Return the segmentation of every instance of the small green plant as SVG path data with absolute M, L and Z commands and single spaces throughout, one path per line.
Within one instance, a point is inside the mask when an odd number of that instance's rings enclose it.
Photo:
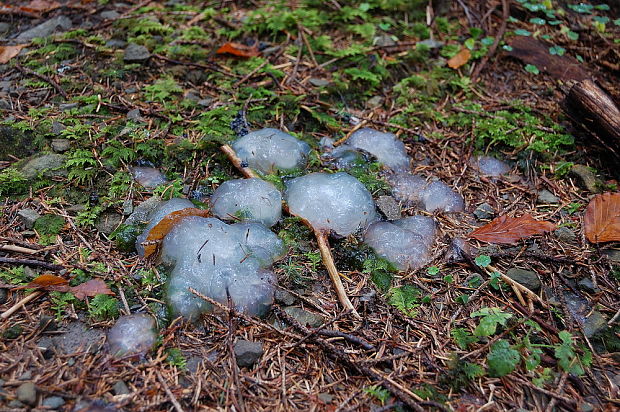
M 505 326 L 507 322 L 512 316 L 512 314 L 506 313 L 497 308 L 484 307 L 477 311 L 470 314 L 471 318 L 477 317 L 481 318 L 478 325 L 474 331 L 474 335 L 480 337 L 490 336 L 496 333 L 498 326 Z
M 55 315 L 56 320 L 62 320 L 69 306 L 76 304 L 78 301 L 73 294 L 68 292 L 64 292 L 52 291 L 51 293 L 50 291 L 51 308 Z
M 487 357 L 488 371 L 490 376 L 495 377 L 501 377 L 513 372 L 520 362 L 521 358 L 519 352 L 513 348 L 507 340 L 501 339 L 492 345 L 489 353 Z
M 385 259 L 377 256 L 373 253 L 372 257 L 365 259 L 362 265 L 363 267 L 362 272 L 371 276 L 371 279 L 375 285 L 379 288 L 379 290 L 385 293 L 389 291 L 395 269 L 391 263 Z
M 180 349 L 176 348 L 168 348 L 166 351 L 167 356 L 166 360 L 169 364 L 178 368 L 182 370 L 186 370 L 187 366 L 187 360 L 183 355 Z
M 7 169 L 0 171 L 0 196 L 10 195 L 15 194 L 21 194 L 26 192 L 29 186 L 29 181 L 21 172 L 16 169 L 12 168 L 7 168 Z
M 61 216 L 51 214 L 47 214 L 38 218 L 34 224 L 34 228 L 36 232 L 40 235 L 39 243 L 45 245 L 51 244 L 55 243 L 56 237 L 61 231 L 66 223 L 64 218 Z
M 459 390 L 469 384 L 472 380 L 484 375 L 484 370 L 482 366 L 460 359 L 457 354 L 453 353 L 448 363 L 448 373 L 442 377 L 442 383 L 446 384 L 454 390 Z
M 417 308 L 419 305 L 420 290 L 410 284 L 390 289 L 388 293 L 388 303 L 395 307 L 405 315 L 413 317 L 417 315 Z
M 17 266 L 19 267 L 8 268 L 4 270 L 0 271 L 0 278 L 4 283 L 8 283 L 14 285 L 23 285 L 28 283 L 29 279 L 25 272 L 25 268 L 22 266 Z
M 115 319 L 119 314 L 119 301 L 115 298 L 108 295 L 100 294 L 90 300 L 88 304 L 88 311 L 90 316 L 98 320 Z
M 484 268 L 490 265 L 491 263 L 491 258 L 487 255 L 480 255 L 475 258 L 475 263 L 479 266 L 483 268 Z
M 376 399 L 382 404 L 380 405 L 385 405 L 385 404 L 390 397 L 390 392 L 386 389 L 379 385 L 373 385 L 364 389 L 364 392 L 372 396 Z
M 473 343 L 477 342 L 478 338 L 472 335 L 467 329 L 463 328 L 455 328 L 451 330 L 451 335 L 453 339 L 459 348 L 463 350 L 467 350 L 469 346 Z
M 93 153 L 91 151 L 84 149 L 77 149 L 69 155 L 65 165 L 69 171 L 68 176 L 69 179 L 73 180 L 79 184 L 83 184 L 88 182 L 94 178 L 98 172 L 98 165 Z
M 182 93 L 183 90 L 172 77 L 166 77 L 159 79 L 153 84 L 145 87 L 147 94 L 147 98 L 152 101 L 156 101 L 163 102 L 170 99 L 175 94 Z
M 439 267 L 435 266 L 432 266 L 426 269 L 428 270 L 426 271 L 429 276 L 433 277 L 439 274 L 440 270 Z

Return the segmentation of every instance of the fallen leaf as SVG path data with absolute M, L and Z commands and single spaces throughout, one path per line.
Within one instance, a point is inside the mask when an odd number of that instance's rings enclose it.
M 229 54 L 240 57 L 252 57 L 260 55 L 257 45 L 252 46 L 248 46 L 238 43 L 228 42 L 223 45 L 217 49 L 216 54 Z
M 66 291 L 68 288 L 68 280 L 58 276 L 49 274 L 44 274 L 37 277 L 28 284 L 24 286 L 18 286 L 13 289 L 29 289 L 33 288 L 40 289 L 44 289 L 50 291 Z
M 37 0 L 33 0 L 28 4 L 19 8 L 23 11 L 38 13 L 43 13 L 51 11 L 61 7 L 60 3 L 56 1 Z
M 186 208 L 171 213 L 167 215 L 156 225 L 150 230 L 144 243 L 143 241 L 144 249 L 144 258 L 148 257 L 157 251 L 157 246 L 176 224 L 186 217 L 195 216 L 207 217 L 210 215 L 209 210 L 205 210 L 196 208 Z
M 22 48 L 23 48 L 27 45 L 15 45 L 11 46 L 0 46 L 0 64 L 5 64 L 9 62 L 12 58 L 18 55 Z
M 507 216 L 500 216 L 496 218 L 488 224 L 476 229 L 469 234 L 469 237 L 488 243 L 494 243 L 513 244 L 521 239 L 551 231 L 555 229 L 555 224 L 548 222 L 535 220 L 530 214 L 526 214 L 518 218 L 514 218 Z
M 78 299 L 83 300 L 87 297 L 93 297 L 100 294 L 113 295 L 115 293 L 111 291 L 103 280 L 99 279 L 92 279 L 88 281 L 74 287 L 72 287 L 68 290 Z
M 586 237 L 590 242 L 595 243 L 614 241 L 620 241 L 620 193 L 605 193 L 596 196 L 591 200 L 586 209 L 584 220 L 585 233 Z
M 467 63 L 471 57 L 471 53 L 469 49 L 465 48 L 464 48 L 456 54 L 456 55 L 449 59 L 447 63 L 449 67 L 453 69 L 457 69 Z

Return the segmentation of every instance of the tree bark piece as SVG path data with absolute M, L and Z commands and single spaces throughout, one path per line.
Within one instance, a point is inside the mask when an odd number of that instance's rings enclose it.
M 574 122 L 585 127 L 606 147 L 611 150 L 618 156 L 620 153 L 620 110 L 611 97 L 597 85 L 592 81 L 587 79 L 573 85 L 564 101 L 564 109 Z

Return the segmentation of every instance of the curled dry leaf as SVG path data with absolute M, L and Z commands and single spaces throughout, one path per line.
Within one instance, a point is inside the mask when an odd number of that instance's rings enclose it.
M 144 243 L 143 241 L 144 249 L 144 257 L 147 258 L 156 252 L 158 246 L 166 235 L 171 231 L 173 227 L 183 219 L 190 216 L 209 217 L 209 210 L 205 210 L 196 208 L 186 208 L 171 213 L 167 215 L 155 226 L 150 230 Z
M 23 45 L 1 46 L 0 47 L 0 64 L 5 64 L 9 62 L 12 58 L 17 56 L 20 52 L 22 48 L 23 48 L 27 45 Z
M 489 223 L 471 232 L 468 237 L 489 243 L 513 244 L 521 239 L 551 231 L 555 229 L 555 224 L 548 222 L 535 220 L 530 214 L 526 214 L 520 217 L 514 218 L 507 216 L 499 216 Z
M 620 193 L 605 193 L 596 196 L 591 200 L 586 209 L 584 220 L 585 232 L 586 237 L 590 242 L 594 243 L 616 241 L 620 241 Z
M 449 59 L 447 63 L 449 67 L 453 69 L 457 69 L 467 63 L 471 57 L 471 53 L 469 49 L 465 48 L 464 47 L 461 51 L 451 58 Z
M 61 7 L 60 3 L 56 1 L 38 0 L 33 0 L 26 5 L 20 7 L 21 10 L 28 12 L 40 13 L 44 13 Z
M 58 276 L 49 274 L 45 274 L 39 276 L 27 285 L 14 288 L 15 289 L 42 289 L 48 291 L 70 292 L 78 299 L 83 300 L 87 297 L 92 297 L 101 294 L 114 295 L 114 292 L 111 291 L 103 280 L 99 279 L 93 279 L 73 287 L 69 286 L 68 280 Z
M 216 54 L 229 54 L 240 57 L 250 57 L 259 56 L 260 52 L 257 46 L 249 46 L 238 43 L 231 42 L 227 42 L 217 49 Z

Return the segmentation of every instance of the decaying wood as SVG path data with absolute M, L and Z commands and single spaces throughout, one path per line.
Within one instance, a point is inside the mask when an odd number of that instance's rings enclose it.
M 620 155 L 620 110 L 611 97 L 594 82 L 586 79 L 573 85 L 564 101 L 564 109 L 571 119 L 576 123 L 584 127 L 589 131 L 606 147 L 617 155 Z

